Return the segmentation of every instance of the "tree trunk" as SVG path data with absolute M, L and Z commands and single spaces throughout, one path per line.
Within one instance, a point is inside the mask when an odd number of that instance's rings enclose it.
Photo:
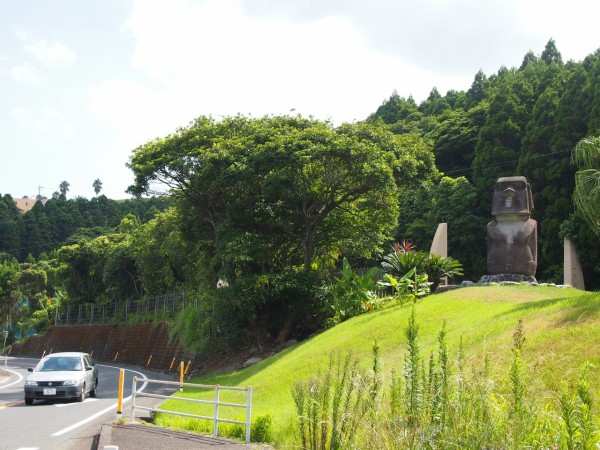
M 301 314 L 301 307 L 296 306 L 285 321 L 276 339 L 276 344 L 280 345 L 286 342 L 294 325 L 300 316 Z

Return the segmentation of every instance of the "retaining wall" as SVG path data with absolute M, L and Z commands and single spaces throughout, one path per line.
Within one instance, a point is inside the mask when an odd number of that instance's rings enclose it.
M 176 369 L 182 360 L 188 364 L 188 358 L 184 353 L 178 340 L 169 341 L 167 324 L 144 323 L 133 325 L 84 325 L 52 326 L 45 335 L 33 335 L 23 343 L 14 344 L 9 352 L 13 356 L 19 356 L 40 357 L 44 354 L 69 351 L 78 351 L 90 353 L 97 361 L 116 361 L 127 364 L 146 366 L 153 369 L 166 371 Z

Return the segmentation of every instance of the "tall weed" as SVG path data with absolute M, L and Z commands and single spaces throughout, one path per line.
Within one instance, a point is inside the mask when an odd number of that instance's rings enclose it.
M 588 368 L 582 372 L 573 389 L 569 389 L 566 379 L 556 404 L 540 404 L 527 389 L 529 373 L 524 354 L 525 335 L 523 321 L 519 320 L 513 334 L 512 358 L 504 381 L 491 378 L 489 355 L 485 354 L 481 365 L 470 366 L 464 353 L 461 336 L 457 354 L 453 357 L 449 351 L 445 321 L 438 335 L 438 349 L 430 354 L 427 363 L 421 356 L 419 341 L 419 328 L 414 307 L 404 333 L 408 343 L 401 377 L 394 368 L 390 372 L 386 390 L 379 360 L 380 348 L 376 341 L 373 346 L 371 372 L 367 375 L 357 370 L 358 362 L 350 358 L 331 357 L 328 371 L 308 381 L 296 383 L 292 391 L 297 407 L 302 449 L 359 449 L 363 450 L 388 449 L 524 449 L 585 449 L 600 448 L 596 416 L 589 386 L 586 380 Z

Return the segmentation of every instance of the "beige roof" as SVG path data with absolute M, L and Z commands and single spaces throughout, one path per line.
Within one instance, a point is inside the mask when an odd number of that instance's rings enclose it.
M 13 198 L 14 202 L 15 202 L 18 209 L 22 212 L 26 212 L 30 210 L 35 204 L 38 201 L 34 198 Z

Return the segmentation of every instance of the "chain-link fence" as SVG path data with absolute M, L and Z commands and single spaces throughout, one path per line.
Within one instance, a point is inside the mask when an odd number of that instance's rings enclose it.
M 187 293 L 173 293 L 160 296 L 146 298 L 141 300 L 116 302 L 106 305 L 86 304 L 61 306 L 56 308 L 54 321 L 54 325 L 114 324 L 132 321 L 153 321 L 166 319 L 174 317 L 188 304 L 193 303 L 197 306 L 198 298 Z

